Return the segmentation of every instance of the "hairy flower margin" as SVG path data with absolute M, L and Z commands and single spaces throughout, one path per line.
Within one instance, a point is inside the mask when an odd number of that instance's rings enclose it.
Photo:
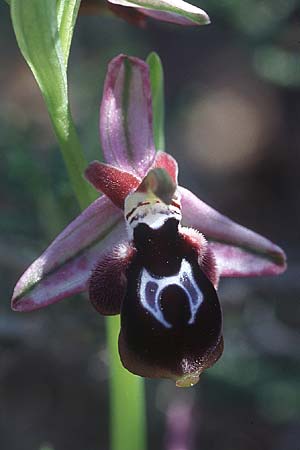
M 107 0 L 82 0 L 80 8 L 80 12 L 84 14 L 100 14 L 107 9 L 111 10 L 115 14 L 136 25 L 144 27 L 146 23 L 146 18 L 150 17 L 160 21 L 174 23 L 180 25 L 187 26 L 202 25 L 209 24 L 210 20 L 206 12 L 195 6 L 182 0 Z
M 148 66 L 140 59 L 120 55 L 109 63 L 100 112 L 100 134 L 106 164 L 95 161 L 90 164 L 85 173 L 87 179 L 103 194 L 76 218 L 26 271 L 16 285 L 12 300 L 12 308 L 17 311 L 33 311 L 83 291 L 89 291 L 90 300 L 99 313 L 106 315 L 121 314 L 121 328 L 119 346 L 121 360 L 127 369 L 141 376 L 172 378 L 181 386 L 194 385 L 202 371 L 212 365 L 222 354 L 223 346 L 221 309 L 216 291 L 220 277 L 235 277 L 273 275 L 283 272 L 286 268 L 285 253 L 269 240 L 227 218 L 203 202 L 188 190 L 177 185 L 177 164 L 173 157 L 161 151 L 156 152 L 153 141 L 151 91 Z

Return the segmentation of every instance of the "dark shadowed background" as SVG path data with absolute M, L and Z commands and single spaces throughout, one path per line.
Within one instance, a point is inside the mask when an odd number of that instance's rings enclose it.
M 203 375 L 197 387 L 187 390 L 176 389 L 171 382 L 147 380 L 149 449 L 167 450 L 167 413 L 179 403 L 192 409 L 189 450 L 299 450 L 300 434 L 300 264 L 299 260 L 300 216 L 300 0 L 205 0 L 200 4 L 211 16 L 212 25 L 201 28 L 182 28 L 149 20 L 147 30 L 138 29 L 115 17 L 80 17 L 76 26 L 69 67 L 70 90 L 74 114 L 88 161 L 101 158 L 98 130 L 98 112 L 106 66 L 109 60 L 120 52 L 145 58 L 152 49 L 161 55 L 165 70 L 167 150 L 178 159 L 180 166 L 180 183 L 187 186 L 205 201 L 242 224 L 268 237 L 286 250 L 289 262 L 288 272 L 276 278 L 222 280 L 219 293 L 224 311 L 225 352 L 222 359 Z M 10 297 L 15 283 L 24 270 L 79 211 L 76 204 L 40 92 L 17 47 L 5 2 L 0 3 L 0 142 L 1 154 L 0 177 L 0 269 L 1 273 L 0 336 L 0 450 L 108 450 L 108 408 L 107 361 L 103 318 L 98 316 L 83 296 L 69 299 L 43 310 L 21 315 L 10 310 Z

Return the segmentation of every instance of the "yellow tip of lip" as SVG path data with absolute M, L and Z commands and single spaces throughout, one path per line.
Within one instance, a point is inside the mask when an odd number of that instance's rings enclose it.
M 198 373 L 193 373 L 191 374 L 185 375 L 181 378 L 176 381 L 176 386 L 179 387 L 191 387 L 198 383 L 199 382 L 200 374 Z

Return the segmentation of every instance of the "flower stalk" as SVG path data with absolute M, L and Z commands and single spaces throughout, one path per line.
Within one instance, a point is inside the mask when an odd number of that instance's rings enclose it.
M 146 443 L 146 424 L 145 403 L 144 380 L 143 378 L 136 376 L 125 370 L 120 361 L 117 345 L 120 326 L 120 320 L 119 316 L 106 318 L 107 339 L 107 343 L 109 354 L 109 372 L 110 394 L 110 446 L 111 450 L 145 450 L 147 446 Z

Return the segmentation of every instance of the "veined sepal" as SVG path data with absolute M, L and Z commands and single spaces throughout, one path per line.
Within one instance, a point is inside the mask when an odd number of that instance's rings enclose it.
M 238 224 L 206 204 L 191 192 L 183 187 L 179 187 L 179 191 L 181 195 L 183 222 L 184 226 L 195 228 L 205 236 L 215 257 L 220 277 L 239 277 L 269 275 L 276 275 L 285 271 L 286 267 L 286 257 L 284 252 L 281 248 L 262 236 L 249 229 Z
M 12 309 L 24 312 L 38 309 L 80 292 L 86 291 L 92 269 L 102 256 L 115 245 L 125 239 L 127 235 L 122 213 L 118 208 L 113 205 L 109 199 L 104 196 L 95 201 L 72 222 L 64 230 L 45 251 L 25 272 L 18 282 L 14 290 L 12 300 Z

